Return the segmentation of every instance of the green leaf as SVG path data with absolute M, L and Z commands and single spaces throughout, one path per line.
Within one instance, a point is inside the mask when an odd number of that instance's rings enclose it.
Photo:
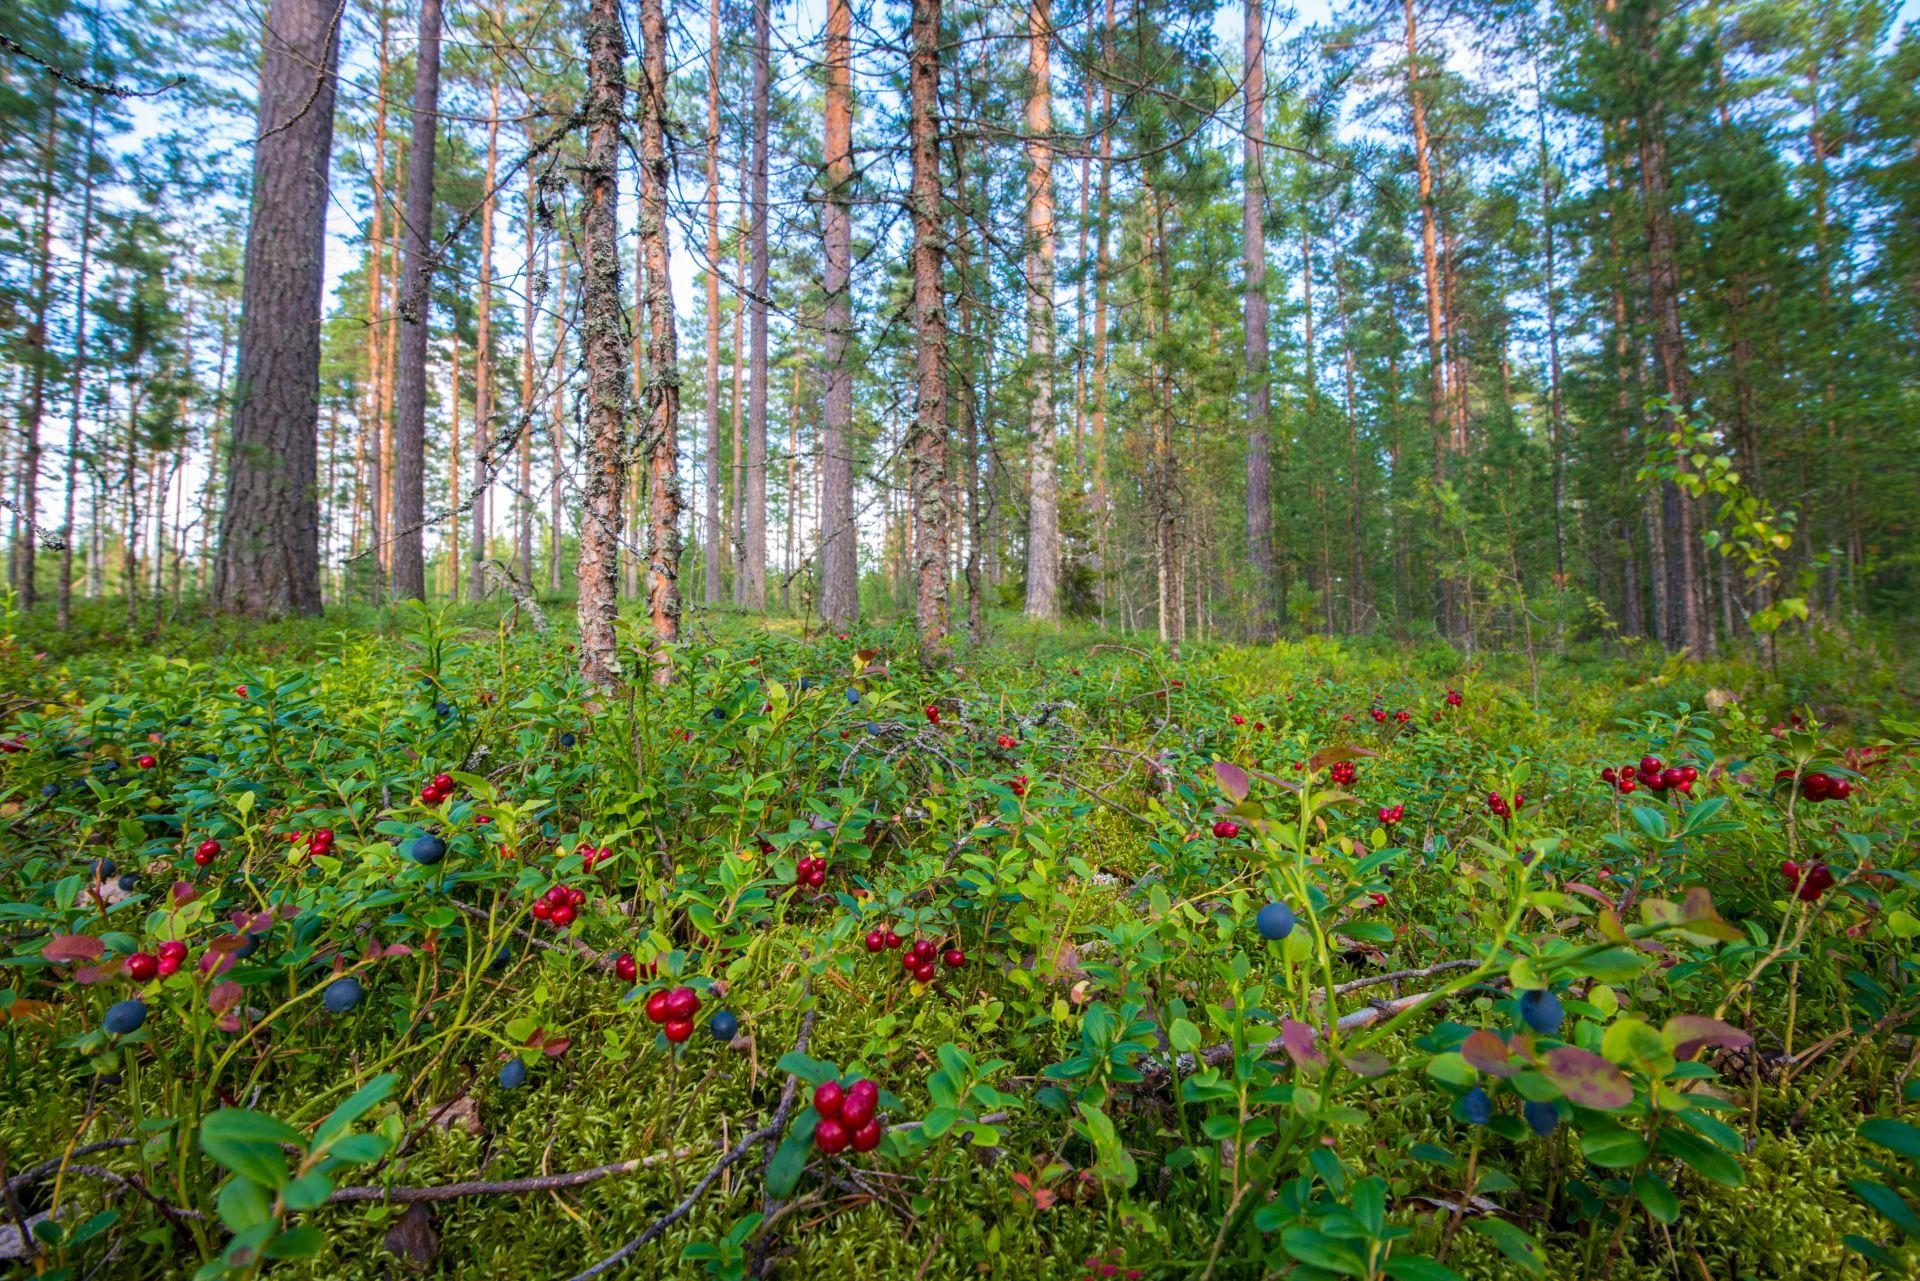
M 1630 815 L 1643 832 L 1650 838 L 1656 841 L 1664 841 L 1669 833 L 1665 817 L 1661 811 L 1650 806 L 1642 805 L 1635 805 L 1630 808 Z
M 279 1234 L 266 1245 L 263 1252 L 267 1257 L 279 1259 L 307 1258 L 318 1254 L 325 1244 L 324 1234 L 315 1226 L 303 1226 Z
M 1606 1128 L 1584 1134 L 1580 1141 L 1581 1150 L 1590 1162 L 1603 1168 L 1622 1169 L 1635 1167 L 1647 1156 L 1647 1145 L 1642 1136 L 1621 1128 Z
M 1387 1276 L 1397 1281 L 1462 1281 L 1458 1273 L 1432 1260 L 1415 1257 L 1394 1257 L 1386 1263 L 1384 1269 Z
M 1286 1228 L 1282 1235 L 1282 1247 L 1296 1261 L 1343 1275 L 1365 1276 L 1366 1268 L 1360 1257 L 1354 1250 L 1314 1230 L 1300 1226 Z
M 1632 1187 L 1636 1196 L 1656 1222 L 1670 1224 L 1678 1220 L 1681 1205 L 1672 1190 L 1660 1176 L 1650 1171 L 1644 1171 L 1634 1178 Z
M 332 1141 L 346 1132 L 357 1119 L 386 1098 L 391 1093 L 398 1076 L 390 1073 L 374 1078 L 335 1108 L 320 1124 L 315 1132 L 311 1147 L 316 1153 L 325 1150 Z
M 1169 1028 L 1169 1041 L 1175 1050 L 1184 1053 L 1193 1053 L 1200 1048 L 1202 1038 L 1196 1025 L 1186 1018 L 1175 1018 Z
M 1920 1216 L 1894 1191 L 1879 1183 L 1867 1180 L 1852 1180 L 1848 1185 L 1859 1197 L 1908 1236 L 1920 1238 Z
M 1858 1131 L 1860 1137 L 1889 1150 L 1913 1158 L 1920 1158 L 1920 1128 L 1900 1121 L 1888 1118 L 1871 1118 L 1860 1125 Z
M 1744 1182 L 1744 1172 L 1739 1163 L 1721 1149 L 1690 1133 L 1668 1127 L 1660 1131 L 1655 1144 L 1658 1149 L 1680 1159 L 1703 1178 L 1725 1187 L 1740 1187 Z
M 221 1220 L 231 1231 L 240 1232 L 266 1222 L 272 1218 L 272 1206 L 271 1199 L 261 1185 L 242 1178 L 228 1179 L 216 1196 L 216 1208 Z
M 1494 1245 L 1532 1275 L 1544 1275 L 1547 1257 L 1543 1248 L 1527 1233 L 1505 1220 L 1493 1217 L 1480 1217 L 1469 1221 L 1469 1228 L 1492 1241 Z
M 378 1160 L 387 1153 L 387 1141 L 377 1134 L 361 1133 L 346 1136 L 333 1144 L 328 1155 L 336 1162 L 343 1164 L 365 1164 Z
M 793 1193 L 806 1166 L 809 1152 L 809 1142 L 799 1138 L 797 1134 L 790 1132 L 781 1143 L 768 1167 L 765 1190 L 774 1198 L 784 1199 Z
M 282 1201 L 288 1209 L 298 1211 L 314 1209 L 325 1203 L 334 1188 L 333 1180 L 321 1171 L 313 1170 L 292 1180 L 281 1190 Z
M 835 1065 L 814 1059 L 799 1051 L 789 1051 L 778 1060 L 776 1067 L 814 1085 L 819 1085 L 839 1079 L 839 1070 Z

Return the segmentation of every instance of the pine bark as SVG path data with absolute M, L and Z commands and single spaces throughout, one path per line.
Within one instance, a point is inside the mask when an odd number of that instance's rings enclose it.
M 536 178 L 530 172 L 526 197 L 524 259 L 530 285 L 524 289 L 522 328 L 520 423 L 517 435 L 518 472 L 518 491 L 515 496 L 517 569 L 520 582 L 529 586 L 533 585 L 532 424 L 535 411 L 535 291 L 531 284 L 536 258 Z
M 588 86 L 584 112 L 588 141 L 582 169 L 582 227 L 581 345 L 587 380 L 585 419 L 585 485 L 577 571 L 579 650 L 583 678 L 602 689 L 616 685 L 621 675 L 617 641 L 619 551 L 623 532 L 624 436 L 629 410 L 628 338 L 623 320 L 618 217 L 618 165 L 625 105 L 625 43 L 619 0 L 591 0 L 586 25 Z
M 662 0 L 640 0 L 643 49 L 641 91 L 641 203 L 639 230 L 646 265 L 645 290 L 648 331 L 644 450 L 649 464 L 650 535 L 647 556 L 646 592 L 654 645 L 652 656 L 657 681 L 664 682 L 672 676 L 672 648 L 679 641 L 681 610 L 679 575 L 682 548 L 679 525 L 682 503 L 678 470 L 678 432 L 680 380 L 669 258 L 667 199 L 671 176 L 665 145 L 668 80 L 666 55 L 667 29 Z
M 479 293 L 476 310 L 475 405 L 473 432 L 473 502 L 471 514 L 471 554 L 470 597 L 477 602 L 486 595 L 486 578 L 479 570 L 488 555 L 489 495 L 492 468 L 491 449 L 494 426 L 494 380 L 491 326 L 495 199 L 498 154 L 499 90 L 497 74 L 490 85 L 490 108 L 487 129 L 487 153 L 480 233 Z
M 431 250 L 440 69 L 442 0 L 421 0 L 409 148 L 400 299 L 396 317 L 399 327 L 393 431 L 392 558 L 392 592 L 396 599 L 424 599 L 425 422 L 433 265 Z
M 325 0 L 272 0 L 264 30 L 250 218 L 244 264 L 236 397 L 214 587 L 217 608 L 259 614 L 314 614 L 320 610 L 317 480 L 318 393 L 324 251 L 338 51 L 337 9 Z
M 853 325 L 850 285 L 851 257 L 851 0 L 829 0 L 826 47 L 826 87 L 823 128 L 826 171 L 823 214 L 823 250 L 824 256 L 822 493 L 820 571 L 820 614 L 827 623 L 842 624 L 858 619 L 858 532 L 854 523 L 851 439 L 852 413 L 852 370 L 847 360 Z
M 1266 187 L 1263 154 L 1264 124 L 1264 16 L 1261 0 L 1246 0 L 1244 36 L 1245 77 L 1243 123 L 1243 210 L 1245 374 L 1248 424 L 1245 469 L 1245 516 L 1247 551 L 1253 597 L 1253 625 L 1256 639 L 1272 634 L 1275 606 L 1271 507 L 1269 302 L 1267 297 L 1265 240 Z
M 940 662 L 950 649 L 946 571 L 949 515 L 946 509 L 947 430 L 947 344 L 943 279 L 944 241 L 938 161 L 938 113 L 941 0 L 912 0 L 910 24 L 909 87 L 910 206 L 913 232 L 912 267 L 916 352 L 916 408 L 910 456 L 916 578 L 915 611 L 922 662 Z
M 719 103 L 719 86 L 721 57 L 719 0 L 709 0 L 709 54 L 707 74 L 706 197 L 706 321 L 705 366 L 707 486 L 704 498 L 706 555 L 705 560 L 704 602 L 709 606 L 718 605 L 722 600 L 725 547 L 720 516 L 722 477 L 720 461 L 720 380 L 719 375 L 720 317 L 719 150 L 721 123 Z
M 1437 215 L 1425 97 L 1420 84 L 1417 11 L 1414 0 L 1402 0 L 1405 25 L 1406 88 L 1417 175 L 1417 192 L 1421 216 L 1421 237 L 1429 385 L 1428 406 L 1435 484 L 1447 482 L 1452 443 L 1448 419 L 1448 403 L 1439 271 Z M 1460 632 L 1461 586 L 1446 575 L 1438 575 L 1437 620 L 1442 635 L 1450 637 Z
M 744 605 L 757 612 L 766 608 L 767 526 L 768 297 L 769 291 L 768 199 L 770 56 L 770 0 L 753 0 L 752 69 L 752 147 L 749 219 L 751 270 L 749 289 L 749 405 L 744 507 L 745 578 Z
M 13 581 L 21 611 L 31 611 L 37 599 L 36 573 L 38 545 L 38 485 L 42 451 L 40 434 L 47 403 L 47 377 L 50 360 L 47 322 L 52 300 L 51 254 L 54 171 L 60 122 L 59 94 L 49 94 L 47 128 L 42 142 L 41 193 L 37 232 L 33 317 L 26 338 L 29 386 L 23 424 L 23 444 L 16 494 L 18 509 L 13 515 Z
M 1032 439 L 1029 482 L 1030 506 L 1025 611 L 1029 619 L 1057 619 L 1061 552 L 1053 418 L 1055 225 L 1052 162 L 1050 72 L 1051 0 L 1030 0 L 1028 15 L 1028 94 L 1026 112 L 1028 179 L 1027 323 L 1028 327 L 1029 428 Z
M 63 631 L 70 629 L 74 552 L 74 528 L 79 471 L 84 382 L 88 356 L 88 286 L 95 191 L 94 171 L 97 145 L 99 96 L 90 94 L 87 132 L 81 179 L 83 186 L 81 225 L 79 231 L 79 256 L 75 280 L 75 328 L 72 364 L 69 373 L 69 411 L 58 589 L 58 627 Z M 226 338 L 223 320 L 222 375 L 223 382 Z M 218 403 L 226 403 L 223 394 Z

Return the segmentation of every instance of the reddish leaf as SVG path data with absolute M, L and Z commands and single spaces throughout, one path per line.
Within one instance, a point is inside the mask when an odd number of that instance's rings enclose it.
M 1322 749 L 1314 754 L 1309 761 L 1311 768 L 1316 772 L 1336 763 L 1373 757 L 1378 754 L 1371 750 L 1353 745 L 1341 744 Z
M 1299 1066 L 1320 1066 L 1326 1064 L 1326 1057 L 1315 1045 L 1316 1035 L 1313 1028 L 1306 1024 L 1292 1019 L 1283 1020 L 1281 1041 L 1290 1058 Z
M 1479 1029 L 1470 1034 L 1462 1045 L 1460 1052 L 1467 1062 L 1478 1070 L 1499 1077 L 1512 1076 L 1520 1070 L 1517 1064 L 1512 1063 L 1509 1048 L 1499 1035 L 1487 1029 Z
M 64 964 L 98 961 L 104 954 L 105 948 L 101 940 L 91 936 L 76 934 L 56 935 L 48 941 L 41 955 L 48 961 Z
M 208 994 L 209 1009 L 216 1014 L 224 1014 L 236 1005 L 245 991 L 239 984 L 232 981 L 222 981 L 214 986 Z
M 1683 1060 L 1691 1059 L 1701 1048 L 1711 1045 L 1737 1049 L 1745 1047 L 1753 1041 L 1750 1035 L 1721 1021 L 1703 1015 L 1681 1014 L 1668 1019 L 1663 1026 L 1662 1032 L 1677 1058 Z
M 571 1037 L 561 1037 L 545 1042 L 541 1048 L 544 1055 L 556 1058 L 566 1053 L 571 1046 Z
M 1614 909 L 1614 902 L 1611 897 L 1598 889 L 1581 882 L 1567 882 L 1564 887 L 1567 891 L 1588 897 L 1600 903 L 1610 909 Z
M 1542 1061 L 1543 1072 L 1571 1102 L 1591 1108 L 1609 1110 L 1621 1108 L 1631 1102 L 1633 1095 L 1630 1083 L 1618 1067 L 1596 1054 L 1570 1046 L 1561 1046 L 1548 1051 Z
M 1249 793 L 1250 781 L 1247 771 L 1241 767 L 1230 762 L 1215 760 L 1212 766 L 1215 778 L 1222 791 L 1236 803 L 1244 800 Z
M 1392 1067 L 1391 1061 L 1378 1052 L 1367 1050 L 1359 1050 L 1340 1055 L 1342 1064 L 1357 1075 L 1370 1078 L 1385 1075 Z

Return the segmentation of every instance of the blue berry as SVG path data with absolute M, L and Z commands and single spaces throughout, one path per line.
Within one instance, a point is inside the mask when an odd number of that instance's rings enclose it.
M 505 970 L 511 959 L 512 951 L 511 942 L 501 945 L 490 962 L 489 968 L 494 971 Z
M 417 863 L 425 865 L 433 865 L 439 863 L 445 856 L 447 849 L 446 843 L 440 837 L 429 834 L 415 838 L 408 847 L 408 857 Z
M 739 1025 L 737 1017 L 730 1011 L 722 1010 L 715 1014 L 709 1023 L 709 1031 L 713 1038 L 724 1043 L 731 1042 L 737 1034 Z
M 1272 902 L 1261 908 L 1256 917 L 1256 929 L 1263 939 L 1274 941 L 1283 939 L 1291 933 L 1295 922 L 1294 913 L 1286 903 Z
M 359 1004 L 363 995 L 363 986 L 356 977 L 346 976 L 335 980 L 324 989 L 322 996 L 323 1004 L 328 1011 L 338 1014 L 349 1012 Z
M 1519 1000 L 1519 1012 L 1522 1019 L 1533 1031 L 1545 1035 L 1551 1035 L 1559 1029 L 1563 1021 L 1564 1014 L 1561 1002 L 1552 992 L 1545 989 L 1529 989 L 1522 994 Z
M 506 1089 L 516 1089 L 524 1085 L 528 1076 L 528 1069 L 521 1059 L 514 1057 L 502 1066 L 498 1075 L 499 1084 Z
M 245 959 L 251 957 L 257 950 L 259 943 L 258 935 L 251 933 L 247 933 L 242 936 L 241 945 L 232 953 L 236 959 Z
M 454 710 L 451 704 L 443 701 L 435 703 L 436 713 L 443 718 L 451 716 Z
M 1550 1136 L 1557 1127 L 1559 1120 L 1557 1110 L 1552 1103 L 1528 1101 L 1523 1106 L 1523 1115 L 1527 1123 L 1536 1134 L 1542 1137 Z
M 857 705 L 861 700 L 861 691 L 856 687 L 849 687 L 846 692 L 846 702 L 850 705 Z
M 41 794 L 43 798 L 50 799 L 58 795 L 60 791 L 59 785 L 54 783 L 46 783 L 41 790 Z
M 111 858 L 103 858 L 92 861 L 89 866 L 91 873 L 97 878 L 103 881 L 115 875 L 117 871 L 117 864 Z
M 1487 1124 L 1491 1119 L 1493 1109 L 1491 1099 L 1483 1088 L 1476 1086 L 1461 1099 L 1461 1108 L 1464 1118 L 1469 1124 L 1478 1126 Z
M 120 1036 L 129 1035 L 141 1028 L 148 1009 L 140 999 L 127 999 L 114 1004 L 105 1015 L 103 1025 L 107 1032 Z
M 572 748 L 576 742 L 576 737 L 574 733 L 570 732 L 562 732 L 558 737 L 559 745 L 563 748 Z

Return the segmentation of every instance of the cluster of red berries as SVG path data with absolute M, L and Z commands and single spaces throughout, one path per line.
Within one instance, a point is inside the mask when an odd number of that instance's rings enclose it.
M 1822 772 L 1809 772 L 1799 779 L 1799 791 L 1802 798 L 1812 803 L 1818 803 L 1829 800 L 1844 801 L 1850 798 L 1853 787 L 1851 780 L 1841 777 L 1835 777 Z M 1794 770 L 1782 769 L 1776 773 L 1776 782 L 1793 779 Z
M 444 772 L 433 777 L 420 793 L 421 804 L 430 806 L 437 805 L 447 799 L 453 792 L 455 783 L 451 776 Z
M 1088 1256 L 1083 1262 L 1088 1271 L 1078 1281 L 1109 1281 L 1122 1275 L 1119 1264 L 1126 1259 L 1126 1251 L 1118 1246 L 1108 1250 L 1105 1263 L 1100 1256 Z M 1141 1281 L 1145 1274 L 1138 1268 L 1127 1268 L 1124 1273 L 1125 1281 Z
M 798 892 L 803 888 L 819 888 L 823 886 L 828 868 L 827 860 L 822 856 L 800 859 L 796 866 L 796 878 L 793 885 L 793 892 Z
M 859 1153 L 871 1152 L 881 1141 L 884 1133 L 875 1113 L 879 1100 L 879 1089 L 871 1080 L 860 1078 L 844 1089 L 837 1081 L 829 1081 L 817 1087 L 813 1096 L 813 1107 L 821 1118 L 814 1132 L 814 1144 L 823 1154 L 832 1155 L 850 1148 Z
M 331 828 L 319 828 L 308 834 L 305 838 L 309 854 L 323 856 L 329 853 L 333 847 L 335 836 Z M 292 838 L 296 841 L 300 839 L 299 833 L 294 833 Z
M 997 746 L 1003 750 L 1011 750 L 1017 746 L 1018 741 L 1014 736 L 1003 733 L 997 736 L 996 741 Z
M 216 838 L 208 837 L 199 843 L 192 857 L 195 864 L 203 867 L 209 865 L 222 851 L 222 846 Z
M 1378 821 L 1384 825 L 1391 825 L 1399 823 L 1404 817 L 1405 810 L 1403 805 L 1396 805 L 1392 806 L 1382 807 L 1378 810 Z
M 652 1022 L 662 1025 L 664 1034 L 670 1043 L 677 1044 L 685 1042 L 692 1034 L 694 1017 L 698 1013 L 701 1003 L 698 995 L 692 987 L 680 986 L 671 989 L 656 991 L 648 999 L 645 1006 L 646 1017 Z
M 557 884 L 550 887 L 540 899 L 536 900 L 531 910 L 535 919 L 550 923 L 557 928 L 564 929 L 569 926 L 577 919 L 579 907 L 585 902 L 585 892 L 570 886 Z
M 1690 795 L 1698 776 L 1698 769 L 1691 765 L 1665 766 L 1658 757 L 1646 756 L 1636 765 L 1603 768 L 1600 775 L 1603 781 L 1614 787 L 1620 794 L 1630 794 L 1642 785 L 1655 793 L 1671 790 Z
M 1213 835 L 1220 839 L 1231 839 L 1237 836 L 1241 830 L 1239 824 L 1231 819 L 1222 818 L 1216 820 L 1212 826 Z
M 919 937 L 902 954 L 902 969 L 915 980 L 924 983 L 931 982 L 935 976 L 934 961 L 939 958 L 948 968 L 957 969 L 965 965 L 967 958 L 964 951 L 956 946 L 941 951 L 933 940 Z M 898 948 L 905 945 L 905 940 L 891 928 L 876 927 L 865 936 L 864 944 L 869 953 L 877 953 L 890 948 Z
M 1357 780 L 1357 769 L 1352 761 L 1341 761 L 1333 764 L 1330 770 L 1330 777 L 1332 782 L 1341 786 L 1350 786 Z
M 1029 779 L 1027 775 L 1020 775 L 1009 780 L 1009 787 L 1015 796 L 1024 798 L 1028 789 Z
M 631 952 L 622 952 L 615 958 L 614 967 L 617 977 L 626 982 L 636 982 L 642 969 Z M 658 959 L 648 961 L 645 968 L 649 978 L 658 971 Z
M 590 844 L 583 844 L 577 848 L 582 860 L 583 871 L 588 874 L 592 873 L 597 862 L 612 857 L 613 851 L 611 847 L 596 847 Z M 484 823 L 488 820 L 483 816 L 480 821 Z
M 937 706 L 929 704 L 925 707 L 924 712 L 926 718 L 929 724 L 937 726 L 941 723 L 941 714 Z
M 1452 707 L 1460 707 L 1463 703 L 1463 696 L 1461 692 L 1456 689 L 1449 688 L 1446 693 L 1445 698 L 1445 702 Z
M 138 952 L 128 957 L 126 965 L 128 976 L 136 982 L 147 982 L 156 977 L 170 976 L 178 971 L 188 955 L 187 944 L 176 940 L 160 943 L 155 953 Z
M 1510 805 L 1498 791 L 1488 793 L 1487 807 L 1490 814 L 1503 819 L 1508 818 L 1516 811 L 1524 807 L 1526 801 L 1522 793 L 1515 792 Z
M 1781 862 L 1780 869 L 1784 877 L 1795 886 L 1795 895 L 1803 901 L 1812 902 L 1835 885 L 1835 879 L 1828 865 L 1823 862 L 1816 862 L 1803 866 L 1791 861 Z

